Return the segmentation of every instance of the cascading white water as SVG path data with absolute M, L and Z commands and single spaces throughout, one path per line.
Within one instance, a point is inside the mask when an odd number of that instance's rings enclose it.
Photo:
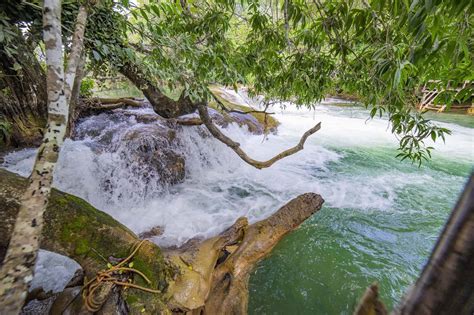
M 361 150 L 377 147 L 396 147 L 396 139 L 387 130 L 387 120 L 367 120 L 366 112 L 357 107 L 334 107 L 321 105 L 316 111 L 298 109 L 288 103 L 275 117 L 282 123 L 279 128 L 278 135 L 256 136 L 233 124 L 223 131 L 239 143 L 254 158 L 266 159 L 278 152 L 296 144 L 303 132 L 321 120 L 323 128 L 309 139 L 303 151 L 279 162 L 269 169 L 257 170 L 241 161 L 229 148 L 211 137 L 203 137 L 196 127 L 185 127 L 177 133 L 180 145 L 177 149 L 186 159 L 186 178 L 184 183 L 170 187 L 164 186 L 153 180 L 144 180 L 144 175 L 153 178 L 161 174 L 147 174 L 150 170 L 129 158 L 131 151 L 136 149 L 123 140 L 124 135 L 131 130 L 144 126 L 131 113 L 138 115 L 154 115 L 151 109 L 128 110 L 127 115 L 115 114 L 103 114 L 85 119 L 78 126 L 79 141 L 67 140 L 61 152 L 60 159 L 55 175 L 54 185 L 62 190 L 84 198 L 98 208 L 107 212 L 138 233 L 156 226 L 164 226 L 164 234 L 154 240 L 163 245 L 178 245 L 194 237 L 208 237 L 216 234 L 230 225 L 240 216 L 248 216 L 251 222 L 264 218 L 270 214 L 286 201 L 303 192 L 313 191 L 323 195 L 328 205 L 336 207 L 350 207 L 356 203 L 360 209 L 389 210 L 395 196 L 394 190 L 410 182 L 428 183 L 432 179 L 429 175 L 409 174 L 388 170 L 374 174 L 351 176 L 332 175 L 329 164 L 336 163 L 345 154 L 336 148 L 343 147 Z M 473 160 L 471 129 L 452 125 L 448 125 L 454 132 L 446 145 L 437 144 L 437 155 L 452 158 L 453 151 L 458 159 Z M 30 171 L 36 150 L 23 150 L 5 156 L 5 167 L 26 176 Z M 233 96 L 233 101 L 249 101 L 229 89 L 226 94 Z M 460 152 L 459 147 L 472 148 Z
M 307 140 L 304 150 L 277 163 L 268 169 L 256 170 L 239 159 L 229 148 L 203 132 L 203 127 L 182 127 L 171 144 L 155 138 L 154 134 L 163 134 L 163 122 L 150 123 L 156 116 L 151 109 L 136 109 L 89 117 L 78 125 L 78 139 L 65 142 L 55 174 L 54 186 L 85 199 L 98 208 L 107 212 L 139 234 L 157 225 L 164 228 L 164 234 L 153 239 L 162 246 L 179 245 L 194 237 L 207 237 L 215 235 L 230 225 L 240 216 L 247 216 L 251 222 L 265 218 L 291 198 L 305 192 L 320 193 L 326 201 L 323 209 L 283 242 L 251 278 L 250 313 L 290 313 L 297 310 L 301 313 L 350 313 L 352 305 L 372 280 L 381 283 L 381 295 L 389 304 L 396 300 L 414 279 L 431 249 L 432 245 L 474 162 L 474 129 L 450 123 L 438 123 L 453 130 L 446 143 L 436 142 L 432 160 L 419 168 L 407 161 L 401 162 L 395 158 L 397 143 L 385 119 L 367 120 L 368 111 L 355 105 L 329 105 L 322 103 L 313 111 L 299 109 L 288 103 L 283 111 L 275 107 L 276 117 L 281 123 L 277 135 L 257 136 L 236 125 L 231 125 L 222 131 L 239 143 L 253 158 L 266 159 L 297 143 L 302 133 L 321 120 L 323 128 Z M 136 151 L 148 154 L 151 149 L 159 153 L 163 144 L 185 158 L 186 177 L 181 184 L 164 186 L 158 179 L 163 173 L 148 165 L 136 157 Z M 6 155 L 4 167 L 27 177 L 32 167 L 35 150 L 27 149 Z M 235 102 L 250 102 L 248 97 L 227 89 L 224 94 Z M 140 137 L 132 138 L 133 132 L 144 130 Z

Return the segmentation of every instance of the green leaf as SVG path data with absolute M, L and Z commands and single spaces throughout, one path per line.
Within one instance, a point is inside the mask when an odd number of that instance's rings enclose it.
M 101 60 L 101 56 L 100 55 L 97 51 L 93 50 L 92 49 L 93 56 L 96 61 L 100 61 Z

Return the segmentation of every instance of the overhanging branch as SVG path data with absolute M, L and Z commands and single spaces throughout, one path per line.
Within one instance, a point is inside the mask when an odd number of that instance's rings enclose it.
M 310 129 L 305 132 L 301 138 L 297 145 L 278 154 L 272 158 L 268 160 L 264 161 L 260 161 L 253 159 L 247 155 L 245 151 L 240 148 L 240 144 L 234 141 L 230 138 L 225 135 L 213 124 L 208 112 L 206 104 L 200 104 L 196 107 L 198 107 L 199 114 L 202 122 L 207 128 L 214 137 L 232 149 L 242 160 L 258 169 L 261 169 L 269 167 L 278 161 L 284 158 L 294 154 L 300 151 L 304 148 L 304 144 L 308 137 L 313 134 L 321 128 L 321 124 L 320 122 Z

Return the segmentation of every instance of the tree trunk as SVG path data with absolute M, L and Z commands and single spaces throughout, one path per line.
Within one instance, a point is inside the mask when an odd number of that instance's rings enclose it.
M 95 208 L 82 199 L 52 188 L 50 197 L 44 217 L 44 226 L 40 242 L 41 248 L 68 256 L 79 263 L 88 279 L 94 278 L 97 272 L 105 268 L 107 263 L 103 260 L 112 257 L 116 259 L 127 257 L 132 249 L 140 240 L 135 234 L 109 215 Z M 21 201 L 21 197 L 28 184 L 28 180 L 5 170 L 0 169 L 0 212 L 2 216 L 0 223 L 0 266 L 7 248 Z M 135 266 L 148 277 L 151 282 L 150 285 L 140 277 L 135 277 L 132 282 L 145 287 L 162 290 L 165 294 L 167 284 L 173 278 L 174 272 L 170 265 L 166 263 L 159 247 L 150 242 L 145 242 L 133 259 Z M 121 291 L 122 297 L 128 301 L 128 309 L 131 314 L 159 314 L 164 307 L 165 299 L 164 294 L 152 294 L 140 290 L 130 289 Z M 11 315 L 3 311 L 0 305 L 0 314 Z M 146 306 L 147 313 L 139 312 Z M 79 303 L 83 299 L 79 293 Z M 79 312 L 73 312 L 69 314 L 76 314 Z M 52 312 L 50 314 L 61 314 Z M 106 312 L 102 314 L 111 314 Z
M 415 315 L 432 314 L 474 314 L 474 174 L 472 174 L 437 243 L 419 279 L 400 305 L 393 314 L 411 314 Z
M 183 93 L 177 101 L 174 100 L 165 95 L 159 88 L 148 79 L 138 65 L 127 62 L 118 70 L 133 83 L 136 87 L 140 89 L 148 100 L 152 105 L 155 112 L 165 118 L 175 118 L 182 115 L 194 112 L 197 108 L 195 104 Z
M 85 52 L 83 51 L 80 58 L 79 62 L 77 66 L 76 76 L 71 93 L 71 96 L 69 104 L 69 115 L 68 126 L 66 134 L 66 137 L 73 138 L 74 134 L 75 123 L 79 116 L 79 112 L 76 110 L 80 101 L 80 89 L 82 81 L 86 73 L 85 69 L 86 57 Z
M 61 27 L 61 0 L 44 0 L 43 19 L 44 40 L 46 52 L 48 104 L 48 122 L 43 142 L 39 149 L 28 186 L 21 199 L 21 205 L 14 228 L 3 267 L 1 271 L 0 294 L 0 305 L 6 314 L 15 314 L 19 313 L 26 297 L 28 286 L 31 281 L 43 226 L 43 215 L 48 203 L 53 177 L 53 173 L 66 132 L 69 112 L 68 103 L 79 58 L 82 50 L 84 30 L 87 13 L 83 7 L 79 10 L 70 58 L 68 62 L 68 71 L 64 74 Z

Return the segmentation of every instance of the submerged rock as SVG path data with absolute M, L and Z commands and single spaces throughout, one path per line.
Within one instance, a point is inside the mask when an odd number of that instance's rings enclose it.
M 186 175 L 186 156 L 189 152 L 182 138 L 184 128 L 196 128 L 197 134 L 202 138 L 212 137 L 204 126 L 196 127 L 189 127 L 200 123 L 199 115 L 194 113 L 178 117 L 179 121 L 189 121 L 189 125 L 176 123 L 178 120 L 162 118 L 153 111 L 147 102 L 143 102 L 143 107 L 130 109 L 120 108 L 81 118 L 75 125 L 73 140 L 80 141 L 91 149 L 98 156 L 104 154 L 109 160 L 113 159 L 114 164 L 101 167 L 102 176 L 98 179 L 105 195 L 114 200 L 132 199 L 127 193 L 123 193 L 123 186 L 129 185 L 142 187 L 139 198 L 144 198 L 152 194 L 158 194 L 166 190 L 168 186 L 183 182 Z M 226 128 L 232 124 L 236 124 L 254 134 L 263 134 L 265 129 L 262 123 L 256 118 L 250 114 L 235 112 L 222 112 L 209 108 L 210 115 L 216 125 Z M 128 180 L 119 182 L 112 180 L 119 173 Z M 125 177 L 123 172 L 128 173 Z
M 148 230 L 139 234 L 139 238 L 142 239 L 150 239 L 154 237 L 162 235 L 164 232 L 164 227 L 160 226 L 155 226 Z
M 152 124 L 148 125 L 141 125 L 126 132 L 122 138 L 128 148 L 129 154 L 123 156 L 128 162 L 130 167 L 137 168 L 137 172 L 141 173 L 144 182 L 157 181 L 163 184 L 175 184 L 183 181 L 185 176 L 185 160 L 183 156 L 176 151 L 176 131 L 160 124 Z M 157 178 L 156 174 L 160 175 Z

